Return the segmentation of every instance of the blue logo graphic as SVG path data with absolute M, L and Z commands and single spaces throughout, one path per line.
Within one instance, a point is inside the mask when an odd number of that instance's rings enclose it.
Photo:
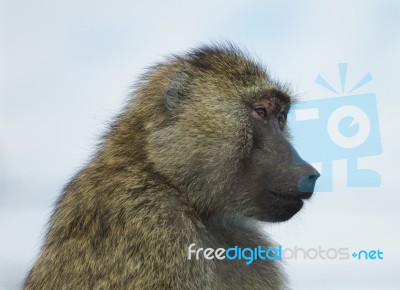
M 376 101 L 376 97 L 374 93 L 354 94 L 356 90 L 372 80 L 372 75 L 368 73 L 345 94 L 348 63 L 338 63 L 341 88 L 340 92 L 332 87 L 324 78 L 318 75 L 315 82 L 335 94 L 335 97 L 301 102 L 293 107 L 288 117 L 289 125 L 292 129 L 293 143 L 302 158 L 308 162 L 314 163 L 321 162 L 321 176 L 317 182 L 315 190 L 322 192 L 332 192 L 332 160 L 347 159 L 347 186 L 352 187 L 380 187 L 381 179 L 379 173 L 370 169 L 358 169 L 357 158 L 381 154 L 382 150 Z

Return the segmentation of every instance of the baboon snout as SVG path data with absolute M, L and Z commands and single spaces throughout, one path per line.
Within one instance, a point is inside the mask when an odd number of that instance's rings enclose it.
M 320 176 L 319 172 L 313 167 L 310 165 L 308 166 L 312 168 L 311 169 L 312 173 L 308 173 L 300 177 L 298 184 L 299 193 L 300 192 L 307 192 L 312 193 L 314 190 L 316 181 Z

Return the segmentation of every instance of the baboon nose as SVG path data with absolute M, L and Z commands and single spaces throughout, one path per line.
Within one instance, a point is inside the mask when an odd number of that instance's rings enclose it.
M 310 181 L 315 183 L 316 181 L 320 176 L 319 172 L 316 171 L 315 173 L 311 174 L 308 175 L 308 178 Z
M 307 192 L 312 193 L 314 190 L 316 180 L 320 177 L 320 175 L 316 170 L 315 173 L 309 174 L 304 175 L 300 178 L 298 186 L 300 192 Z

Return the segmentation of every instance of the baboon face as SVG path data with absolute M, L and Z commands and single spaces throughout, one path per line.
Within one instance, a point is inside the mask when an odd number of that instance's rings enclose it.
M 291 103 L 291 98 L 284 88 L 271 81 L 264 69 L 235 49 L 211 49 L 207 48 L 176 59 L 173 63 L 164 67 L 167 80 L 161 81 L 165 85 L 160 103 L 147 114 L 151 115 L 157 112 L 159 116 L 153 121 L 154 125 L 147 141 L 147 155 L 156 170 L 185 195 L 199 213 L 207 217 L 223 212 L 229 212 L 264 221 L 281 221 L 288 220 L 302 208 L 303 200 L 311 197 L 315 182 L 319 175 L 313 167 L 301 159 L 289 142 L 286 127 L 286 119 Z M 148 82 L 155 81 L 161 76 L 150 76 Z
M 287 116 L 290 106 L 290 97 L 278 90 L 274 89 L 263 93 L 260 97 L 255 98 L 248 106 L 250 119 L 253 130 L 253 145 L 250 153 L 242 168 L 240 183 L 235 188 L 247 193 L 247 208 L 250 216 L 261 220 L 274 221 L 284 221 L 289 219 L 302 208 L 304 199 L 310 198 L 313 193 L 315 182 L 320 175 L 311 165 L 302 160 L 288 140 L 285 132 Z M 238 191 L 234 190 L 236 196 L 241 196 Z

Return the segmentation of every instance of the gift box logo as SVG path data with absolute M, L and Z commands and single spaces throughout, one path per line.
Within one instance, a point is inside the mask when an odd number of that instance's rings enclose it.
M 335 89 L 322 77 L 318 75 L 315 82 L 335 94 L 335 97 L 321 99 L 302 102 L 295 104 L 288 117 L 289 126 L 291 127 L 294 146 L 301 156 L 308 162 L 321 164 L 321 176 L 317 182 L 315 191 L 332 192 L 332 160 L 347 159 L 347 186 L 352 187 L 378 187 L 382 183 L 379 173 L 371 169 L 358 168 L 358 158 L 361 157 L 377 155 L 382 153 L 382 149 L 376 100 L 376 96 L 372 93 L 360 94 L 353 94 L 356 90 L 372 80 L 372 75 L 368 73 L 348 91 L 345 91 L 348 63 L 338 63 L 341 88 L 341 92 Z

